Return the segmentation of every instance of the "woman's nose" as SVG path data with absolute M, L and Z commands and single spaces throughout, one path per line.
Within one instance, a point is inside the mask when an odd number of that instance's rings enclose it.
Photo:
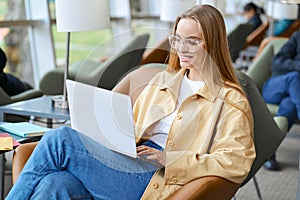
M 179 46 L 178 44 L 178 51 L 182 53 L 183 52 L 187 52 L 187 50 L 183 42 L 180 42 Z

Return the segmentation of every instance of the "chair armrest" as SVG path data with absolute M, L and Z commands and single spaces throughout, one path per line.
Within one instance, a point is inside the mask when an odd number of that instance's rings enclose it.
M 208 177 L 203 177 L 192 181 L 183 186 L 182 188 L 175 192 L 172 196 L 167 199 L 170 200 L 176 200 L 180 199 L 191 200 L 198 200 L 196 199 L 207 200 L 216 199 L 229 200 L 233 197 L 238 189 L 239 189 L 240 185 L 229 181 L 223 178 L 215 176 L 206 176 Z
M 9 97 L 5 91 L 0 87 L 0 106 L 5 105 L 11 103 L 11 97 Z
M 12 161 L 12 176 L 13 184 L 15 183 L 24 166 L 37 144 L 37 142 L 33 142 L 31 143 L 26 143 L 21 145 L 15 149 Z
M 266 32 L 269 26 L 269 22 L 265 22 L 258 27 L 252 32 L 247 36 L 246 41 L 244 48 L 247 48 L 249 46 L 259 46 L 262 41 L 264 38 L 266 34 Z
M 146 64 L 135 70 L 130 72 L 123 78 L 121 78 L 121 80 L 113 89 L 113 91 L 120 93 L 126 94 L 130 96 L 131 96 L 132 102 L 132 106 L 144 88 L 153 77 L 159 72 L 163 71 L 167 66 L 168 65 L 156 63 L 152 63 L 150 64 Z
M 43 94 L 42 91 L 34 89 L 29 89 L 31 90 L 27 90 L 17 95 L 11 97 L 12 103 L 15 102 L 17 102 L 27 100 L 34 98 L 40 97 L 44 95 Z
M 7 94 L 0 86 L 0 104 L 1 106 L 4 105 L 21 101 L 42 96 L 44 94 L 39 90 L 31 89 L 23 92 L 17 95 L 11 96 L 11 97 L 7 95 Z
M 260 44 L 258 48 L 257 53 L 255 58 L 257 58 L 263 50 L 267 45 L 269 43 L 274 40 L 279 39 L 283 39 L 287 37 L 272 36 L 270 36 L 265 38 L 264 38 L 262 42 Z

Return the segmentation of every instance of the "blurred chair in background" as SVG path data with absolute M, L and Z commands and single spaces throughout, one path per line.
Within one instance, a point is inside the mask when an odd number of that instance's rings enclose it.
M 142 35 L 134 36 L 132 40 L 120 50 L 111 56 L 102 63 L 87 59 L 87 60 L 80 61 L 72 65 L 69 69 L 68 78 L 74 80 L 107 89 L 112 89 L 122 76 L 133 68 L 139 65 L 142 59 L 143 54 L 145 51 L 149 38 L 149 34 L 144 34 Z M 40 89 L 44 94 L 49 95 L 57 95 L 63 93 L 63 77 L 64 73 L 63 69 L 57 68 L 45 74 L 42 78 L 40 82 Z
M 234 63 L 239 56 L 240 51 L 243 50 L 246 43 L 246 39 L 248 35 L 252 32 L 252 25 L 250 24 L 239 24 L 238 26 L 227 34 L 227 37 L 230 51 L 232 62 Z

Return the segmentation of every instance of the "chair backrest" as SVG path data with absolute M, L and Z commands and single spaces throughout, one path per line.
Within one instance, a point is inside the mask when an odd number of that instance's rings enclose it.
M 64 81 L 64 69 L 62 68 L 57 68 L 55 69 L 47 72 L 41 79 L 39 83 L 39 87 L 43 94 L 48 95 L 58 95 L 63 93 Z M 72 80 L 75 80 L 77 75 L 78 70 L 81 69 L 81 73 L 87 74 L 91 73 L 100 65 L 99 62 L 89 59 L 85 59 L 87 60 L 82 60 L 75 63 L 70 66 L 68 73 L 68 78 Z M 84 65 L 84 69 L 80 68 Z
M 275 38 L 277 39 L 270 40 L 260 53 L 254 60 L 252 64 L 249 67 L 249 68 L 246 73 L 250 77 L 255 81 L 256 85 L 260 91 L 262 91 L 263 85 L 266 80 L 270 77 L 272 72 L 271 63 L 272 59 L 274 56 L 287 41 L 289 39 L 285 38 Z
M 262 41 L 265 37 L 269 26 L 269 22 L 266 22 L 262 24 L 256 29 L 247 36 L 244 48 L 248 47 L 249 46 L 259 46 Z
M 147 49 L 143 56 L 141 63 L 141 64 L 156 63 L 168 63 L 169 54 L 170 48 L 168 37 L 167 37 L 162 41 L 159 44 L 153 48 L 149 49 Z
M 230 53 L 232 61 L 233 63 L 239 57 L 239 53 L 244 47 L 246 40 L 247 37 L 251 32 L 253 28 L 251 24 L 247 24 L 243 23 L 244 24 L 239 24 L 237 27 L 230 32 L 229 32 L 227 36 Z
M 147 63 L 149 64 L 142 65 L 140 66 L 136 69 L 127 73 L 121 80 L 113 89 L 114 91 L 132 96 L 131 97 L 133 105 L 135 101 L 141 92 L 151 79 L 152 78 L 159 72 L 164 70 L 167 66 L 166 64 L 158 63 Z
M 287 131 L 287 127 L 285 130 L 280 130 L 275 121 L 273 117 L 267 107 L 259 91 L 256 86 L 255 82 L 247 75 L 241 72 L 236 72 L 241 85 L 247 95 L 251 108 L 254 124 L 254 140 L 256 151 L 256 157 L 250 172 L 247 177 L 242 184 L 242 186 L 248 182 L 262 166 L 267 159 L 273 155 L 277 148 L 285 137 Z M 286 125 L 288 121 L 284 118 Z
M 132 69 L 140 64 L 142 57 L 149 39 L 149 34 L 139 35 L 134 37 L 131 41 L 115 54 L 108 58 L 105 62 L 101 64 L 90 73 L 86 73 L 85 68 L 85 63 L 78 69 L 75 80 L 81 82 L 107 89 L 112 89 L 123 75 Z
M 300 26 L 300 20 L 295 20 L 286 30 L 282 32 L 279 36 L 284 37 L 290 37 L 295 31 L 299 30 Z
M 70 66 L 68 74 L 68 79 L 74 80 L 88 84 L 108 89 L 112 89 L 121 77 L 132 68 L 140 64 L 142 57 L 149 39 L 149 34 L 144 34 L 142 35 L 134 36 L 126 45 L 102 63 L 89 59 L 79 61 Z M 63 93 L 64 79 L 64 69 L 57 68 L 48 72 L 41 78 L 39 86 L 43 93 L 47 95 L 57 95 Z

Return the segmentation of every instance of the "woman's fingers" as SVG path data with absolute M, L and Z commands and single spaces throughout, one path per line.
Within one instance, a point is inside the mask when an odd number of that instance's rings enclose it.
M 137 149 L 137 153 L 141 155 L 152 154 L 159 151 L 160 150 L 157 150 L 153 148 L 147 146 L 141 145 L 143 146 L 138 146 Z
M 163 167 L 165 164 L 165 156 L 163 152 L 153 148 L 147 146 L 141 145 L 143 146 L 138 146 L 137 149 L 138 156 L 147 156 L 145 157 L 149 160 L 154 160 L 161 164 Z

